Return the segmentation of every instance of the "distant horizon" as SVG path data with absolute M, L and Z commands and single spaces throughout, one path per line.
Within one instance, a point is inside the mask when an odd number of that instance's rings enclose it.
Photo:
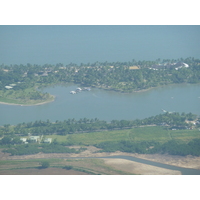
M 111 62 L 105 61 L 98 61 L 83 63 L 84 62 L 78 63 L 71 62 L 67 63 L 62 63 L 60 62 L 52 64 L 53 63 L 38 64 L 32 63 L 28 63 L 30 62 L 26 63 L 22 64 L 23 63 L 18 63 L 10 64 L 0 63 L 0 67 L 2 65 L 10 66 L 15 65 L 29 65 L 27 64 L 33 65 L 37 65 L 41 66 L 46 65 L 54 65 L 61 64 L 65 66 L 66 65 L 70 65 L 71 63 L 76 65 L 78 66 L 82 64 L 85 65 L 90 64 L 90 65 L 95 63 L 97 62 L 102 63 L 106 62 L 111 63 L 117 63 L 117 62 L 121 63 L 128 62 L 132 62 L 133 60 L 137 62 L 142 61 L 155 61 L 159 59 L 159 58 L 152 60 L 137 60 L 133 58 L 132 60 L 122 61 L 109 61 Z M 200 59 L 200 58 L 190 57 L 186 57 L 182 58 L 183 57 L 179 58 L 171 58 L 173 59 L 166 58 L 160 59 L 160 61 L 167 60 L 175 60 L 177 61 L 181 59 L 185 60 L 185 59 L 189 58 Z
M 65 65 L 72 63 L 79 65 L 82 63 L 106 62 L 131 62 L 132 60 L 141 61 L 145 60 L 152 61 L 159 59 L 176 59 L 192 57 L 199 60 L 200 44 L 200 26 L 196 25 L 14 25 L 0 25 L 0 64 L 10 65 L 17 64 L 22 64 L 24 65 L 28 63 L 34 65 L 56 64 L 61 63 Z

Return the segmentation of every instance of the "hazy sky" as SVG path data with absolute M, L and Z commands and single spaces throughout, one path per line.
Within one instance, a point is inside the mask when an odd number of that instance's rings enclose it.
M 78 64 L 98 61 L 102 62 L 107 61 L 113 62 L 117 61 L 146 60 L 154 60 L 158 58 L 165 59 L 193 57 L 200 58 L 200 26 L 139 26 L 135 25 L 125 26 L 126 25 L 118 26 L 71 26 L 67 25 L 61 26 L 0 26 L 0 64 L 24 64 L 28 63 L 35 64 L 53 64 L 60 63 L 67 64 L 71 62 Z

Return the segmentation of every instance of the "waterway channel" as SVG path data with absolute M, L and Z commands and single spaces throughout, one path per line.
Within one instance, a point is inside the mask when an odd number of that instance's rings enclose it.
M 129 94 L 120 93 L 112 91 L 106 91 L 101 89 L 93 88 L 89 91 L 85 91 L 74 95 L 70 94 L 70 91 L 74 90 L 79 86 L 75 85 L 56 86 L 43 89 L 42 92 L 47 92 L 56 96 L 55 101 L 50 103 L 36 106 L 20 106 L 0 104 L 0 125 L 9 124 L 14 125 L 19 123 L 28 122 L 39 120 L 43 120 L 45 121 L 48 119 L 53 122 L 57 120 L 63 121 L 72 118 L 78 119 L 83 118 L 93 119 L 96 118 L 103 120 L 110 121 L 115 119 L 119 120 L 124 119 L 128 120 L 141 119 L 163 113 L 162 109 L 169 111 L 182 112 L 188 113 L 191 112 L 200 116 L 200 84 L 182 84 L 180 85 L 172 85 L 156 88 L 142 92 L 136 92 Z

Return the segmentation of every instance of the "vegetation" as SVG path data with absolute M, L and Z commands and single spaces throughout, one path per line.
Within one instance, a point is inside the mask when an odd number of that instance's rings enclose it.
M 69 170 L 69 175 L 70 173 L 71 175 L 70 170 L 83 172 L 87 174 L 91 174 L 95 175 L 100 174 L 119 174 L 123 175 L 128 174 L 133 174 L 119 170 L 116 170 L 116 169 L 105 164 L 103 160 L 95 159 L 66 159 L 68 160 L 62 159 L 58 159 L 52 158 L 50 159 L 36 159 L 16 160 L 0 160 L 0 174 L 16 174 L 16 172 L 21 173 L 17 170 L 22 169 L 23 169 L 23 174 L 27 174 L 31 173 L 32 174 L 35 172 L 42 173 L 37 170 L 39 170 L 43 168 L 41 166 L 43 162 L 47 162 L 49 163 L 49 167 L 47 168 L 54 168 L 58 169 L 55 171 L 59 172 L 59 169 L 64 169 Z
M 0 135 L 9 136 L 15 138 L 17 134 L 17 136 L 27 136 L 29 132 L 35 135 L 51 135 L 55 134 L 62 135 L 69 135 L 77 133 L 81 133 L 98 131 L 107 130 L 116 130 L 129 129 L 135 127 L 150 125 L 156 126 L 164 126 L 170 129 L 187 129 L 193 127 L 192 121 L 195 120 L 197 121 L 197 128 L 199 125 L 199 120 L 195 114 L 189 113 L 188 114 L 184 113 L 178 114 L 180 113 L 170 113 L 166 112 L 166 113 L 154 116 L 140 120 L 139 119 L 133 120 L 113 120 L 109 122 L 103 120 L 99 120 L 96 118 L 91 120 L 86 118 L 78 120 L 72 119 L 61 121 L 52 122 L 52 124 L 49 120 L 45 121 L 38 121 L 25 123 L 21 123 L 15 126 L 13 126 L 6 124 L 2 127 L 0 127 Z M 2 144 L 6 144 L 5 139 L 4 139 Z M 20 141 L 16 139 L 16 144 Z
M 97 119 L 91 120 L 86 119 L 81 119 L 77 121 L 73 119 L 66 120 L 62 122 L 58 121 L 52 123 L 47 120 L 46 122 L 40 121 L 19 124 L 15 126 L 11 126 L 8 124 L 0 127 L 0 131 L 2 138 L 0 141 L 0 146 L 4 152 L 10 153 L 12 155 L 18 155 L 35 154 L 40 152 L 45 153 L 79 153 L 85 150 L 84 146 L 93 145 L 106 151 L 110 152 L 114 151 L 118 151 L 141 153 L 167 153 L 175 155 L 200 155 L 199 143 L 200 137 L 200 133 L 199 129 L 200 125 L 200 118 L 191 113 L 185 114 L 187 113 L 178 114 L 180 113 L 165 113 L 159 115 L 140 120 L 113 120 L 110 122 L 102 121 Z M 24 144 L 20 139 L 21 136 L 28 138 L 28 133 L 35 135 L 46 135 L 44 136 L 53 138 L 53 142 L 51 144 L 39 143 L 32 143 Z M 71 145 L 81 145 L 82 147 L 78 150 L 67 147 Z
M 69 148 L 64 146 L 64 144 L 55 144 L 51 143 L 53 144 L 34 144 L 18 145 L 11 148 L 6 148 L 2 151 L 8 153 L 10 153 L 12 155 L 25 155 L 36 154 L 40 152 L 45 153 L 80 153 L 83 149 L 76 150 L 73 148 Z M 10 147 L 9 145 L 8 147 Z
M 73 169 L 73 166 L 64 166 L 63 168 L 67 170 L 69 170 Z
M 50 165 L 51 164 L 47 161 L 43 161 L 39 164 L 41 164 L 41 168 L 48 168 Z
M 166 143 L 162 144 L 158 142 L 141 142 L 137 143 L 129 141 L 109 142 L 105 142 L 95 145 L 96 147 L 104 149 L 101 151 L 109 152 L 113 152 L 118 151 L 134 153 L 148 154 L 161 153 L 166 153 L 172 155 L 178 155 L 185 156 L 187 155 L 200 156 L 200 139 L 194 139 L 188 143 L 182 143 L 178 141 L 174 140 L 170 140 Z
M 121 92 L 130 92 L 142 90 L 163 85 L 183 83 L 200 83 L 200 60 L 198 59 L 190 58 L 182 59 L 173 60 L 166 59 L 164 60 L 157 59 L 156 61 L 137 61 L 133 60 L 130 62 L 114 62 L 110 63 L 106 62 L 97 62 L 90 64 L 90 63 L 78 65 L 71 63 L 67 65 L 60 64 L 54 65 L 46 64 L 42 66 L 29 64 L 25 65 L 12 65 L 8 66 L 4 64 L 0 65 L 0 101 L 9 103 L 24 104 L 35 104 L 48 101 L 52 101 L 54 97 L 51 95 L 46 93 L 44 94 L 37 90 L 37 88 L 45 87 L 49 85 L 72 83 L 79 84 L 82 86 L 87 86 L 113 90 Z M 190 67 L 185 67 L 184 63 L 186 63 Z M 176 67 L 180 65 L 183 67 Z

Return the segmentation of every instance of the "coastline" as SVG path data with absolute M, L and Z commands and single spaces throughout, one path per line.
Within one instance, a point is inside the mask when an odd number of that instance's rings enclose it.
M 175 84 L 171 83 L 173 84 L 161 85 L 154 87 L 146 88 L 148 89 L 135 90 L 131 92 L 125 92 L 122 90 L 117 90 L 113 88 L 109 88 L 103 87 L 93 86 L 95 85 L 91 86 L 91 87 L 107 91 L 113 91 L 119 93 L 125 94 L 138 93 L 146 92 L 157 88 L 162 87 L 177 85 L 181 85 L 179 84 Z M 51 96 L 53 99 L 42 102 L 36 103 L 9 103 L 1 101 L 0 100 L 0 104 L 8 105 L 25 106 L 34 106 L 41 105 L 55 101 L 55 95 L 51 95 Z M 180 83 L 183 84 L 189 84 L 187 83 Z M 50 85 L 53 86 L 54 86 L 54 84 Z M 197 85 L 200 83 L 196 83 Z M 194 85 L 193 83 L 192 85 Z
M 54 101 L 55 101 L 55 97 L 56 96 L 52 95 L 53 99 L 52 100 L 48 100 L 46 101 L 33 104 L 27 104 L 29 103 L 25 104 L 21 103 L 17 104 L 18 103 L 13 103 L 1 102 L 0 100 L 0 104 L 8 105 L 19 106 L 36 106 L 45 104 L 50 103 Z
M 153 87 L 151 87 L 144 89 L 137 90 L 137 89 L 130 92 L 126 92 L 122 90 L 118 90 L 114 88 L 110 88 L 95 86 L 94 85 L 91 87 L 95 88 L 100 89 L 107 91 L 113 91 L 119 93 L 125 94 L 138 93 L 146 92 L 153 89 L 157 89 L 157 88 L 170 86 L 183 85 L 187 84 L 188 85 L 200 85 L 200 83 L 189 83 L 186 82 L 182 83 L 171 83 L 164 85 L 160 85 Z
M 97 87 L 93 86 L 92 87 L 99 89 L 101 89 L 107 91 L 113 91 L 119 93 L 126 94 L 137 93 L 144 92 L 154 89 L 158 87 L 159 87 L 161 86 L 147 88 L 147 89 L 136 90 L 129 92 L 124 92 L 123 90 L 119 90 L 112 88 L 99 87 L 95 86 Z

